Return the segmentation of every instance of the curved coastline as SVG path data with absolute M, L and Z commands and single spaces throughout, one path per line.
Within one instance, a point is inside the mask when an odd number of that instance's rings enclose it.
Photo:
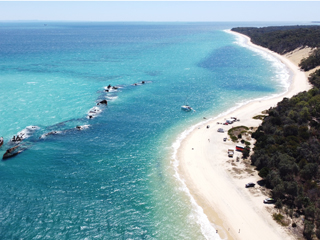
M 274 106 L 285 97 L 289 98 L 302 91 L 309 90 L 311 87 L 304 72 L 300 71 L 298 67 L 287 58 L 262 47 L 253 44 L 248 36 L 227 30 L 228 33 L 243 37 L 247 46 L 258 49 L 271 55 L 280 60 L 290 71 L 290 84 L 285 92 L 271 97 L 256 99 L 239 105 L 213 118 L 198 123 L 182 133 L 174 144 L 173 163 L 176 170 L 176 178 L 181 181 L 191 199 L 191 203 L 198 213 L 198 220 L 202 222 L 201 229 L 204 235 L 210 239 L 238 239 L 242 240 L 269 239 L 296 239 L 273 220 L 270 213 L 270 207 L 263 205 L 262 201 L 267 196 L 259 190 L 250 191 L 244 188 L 245 183 L 258 181 L 259 177 L 256 172 L 239 177 L 231 174 L 233 166 L 230 162 L 226 154 L 228 147 L 233 147 L 236 145 L 230 141 L 222 142 L 223 137 L 227 137 L 227 131 L 231 126 L 224 126 L 225 133 L 218 133 L 216 129 L 223 127 L 216 122 L 223 122 L 228 115 L 239 118 L 240 122 L 233 123 L 233 126 L 244 125 L 250 127 L 258 127 L 261 121 L 252 119 L 253 116 L 261 114 L 262 111 Z M 206 125 L 212 126 L 207 130 Z M 232 163 L 236 165 L 241 163 Z

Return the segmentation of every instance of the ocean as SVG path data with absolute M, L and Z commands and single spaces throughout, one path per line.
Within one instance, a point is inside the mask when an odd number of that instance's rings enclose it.
M 25 139 L 19 144 L 25 151 L 0 163 L 0 239 L 220 239 L 215 233 L 214 224 L 209 223 L 201 208 L 195 204 L 177 171 L 178 162 L 175 154 L 181 140 L 195 124 L 224 113 L 253 99 L 273 96 L 286 90 L 289 84 L 289 72 L 281 62 L 260 51 L 245 46 L 242 39 L 223 30 L 241 26 L 260 26 L 292 24 L 287 23 L 178 23 L 35 22 L 0 22 L 0 134 L 4 139 L 4 144 L 0 149 L 1 156 L 16 143 L 11 141 L 12 137 L 18 135 Z M 180 107 L 188 103 L 195 111 L 183 112 Z M 109 104 L 96 104 L 105 99 Z

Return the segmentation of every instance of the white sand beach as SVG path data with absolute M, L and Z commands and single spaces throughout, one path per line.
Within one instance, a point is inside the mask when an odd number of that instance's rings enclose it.
M 260 120 L 254 120 L 253 116 L 260 115 L 262 111 L 266 110 L 274 106 L 285 97 L 290 97 L 302 91 L 310 89 L 311 87 L 307 80 L 305 73 L 299 70 L 298 66 L 289 60 L 290 56 L 284 57 L 259 46 L 253 45 L 248 37 L 242 35 L 247 39 L 247 43 L 257 48 L 259 48 L 275 56 L 288 66 L 293 74 L 291 78 L 291 84 L 289 90 L 280 96 L 271 99 L 254 101 L 247 104 L 226 115 L 210 121 L 194 129 L 182 142 L 177 154 L 179 165 L 179 174 L 189 189 L 192 196 L 195 200 L 203 209 L 210 222 L 214 224 L 219 234 L 222 239 L 257 240 L 296 239 L 286 229 L 282 227 L 273 220 L 270 212 L 274 207 L 272 204 L 268 205 L 262 202 L 268 196 L 264 188 L 256 184 L 254 188 L 245 188 L 245 184 L 249 182 L 256 182 L 261 179 L 249 164 L 244 162 L 241 158 L 242 154 L 236 151 L 234 158 L 229 158 L 227 154 L 227 149 L 231 147 L 235 148 L 236 144 L 230 140 L 223 141 L 223 138 L 228 137 L 227 132 L 231 127 L 239 126 L 243 125 L 249 127 L 258 127 L 261 122 Z M 241 120 L 229 125 L 216 124 L 221 123 L 231 117 L 235 117 Z M 224 128 L 224 133 L 217 132 L 218 128 Z M 240 161 L 236 161 L 237 156 L 240 156 Z

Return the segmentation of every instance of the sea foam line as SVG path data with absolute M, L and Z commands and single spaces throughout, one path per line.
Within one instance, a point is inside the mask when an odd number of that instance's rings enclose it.
M 179 149 L 183 140 L 194 130 L 199 127 L 218 118 L 223 117 L 231 113 L 245 105 L 250 103 L 256 101 L 266 100 L 274 98 L 283 94 L 289 90 L 290 83 L 289 78 L 290 80 L 291 75 L 286 65 L 282 63 L 279 59 L 275 57 L 271 54 L 263 50 L 261 50 L 253 46 L 247 44 L 247 39 L 238 34 L 234 33 L 229 30 L 223 30 L 226 32 L 237 36 L 237 41 L 234 43 L 244 47 L 245 47 L 259 54 L 268 61 L 272 62 L 274 67 L 277 69 L 277 73 L 276 77 L 278 77 L 280 81 L 280 85 L 286 89 L 282 92 L 277 94 L 272 94 L 268 96 L 257 98 L 250 100 L 244 100 L 238 103 L 226 111 L 219 114 L 215 117 L 210 118 L 200 122 L 190 127 L 184 131 L 178 136 L 176 140 L 171 147 L 173 148 L 172 161 L 171 160 L 174 170 L 174 176 L 182 186 L 181 190 L 189 196 L 196 222 L 200 225 L 201 231 L 206 239 L 222 240 L 216 232 L 214 225 L 210 222 L 207 216 L 203 213 L 203 208 L 198 205 L 193 197 L 190 192 L 185 182 L 181 177 L 178 170 L 179 165 L 179 161 L 177 155 Z
M 179 162 L 177 156 L 178 149 L 179 149 L 183 140 L 197 127 L 210 120 L 209 118 L 207 121 L 204 121 L 197 124 L 184 131 L 179 135 L 177 139 L 172 145 L 173 148 L 172 163 L 174 170 L 174 177 L 180 182 L 181 186 L 181 190 L 186 193 L 190 200 L 192 207 L 192 217 L 195 217 L 196 221 L 200 226 L 201 231 L 205 238 L 208 239 L 221 240 L 220 236 L 216 233 L 216 229 L 214 227 L 210 222 L 207 217 L 204 213 L 202 207 L 199 206 L 191 194 L 185 182 L 180 176 L 178 172 Z
M 285 89 L 284 92 L 287 92 L 289 88 L 291 83 L 290 80 L 290 71 L 286 65 L 279 59 L 268 52 L 265 50 L 272 51 L 267 49 L 266 50 L 260 49 L 260 46 L 249 45 L 248 42 L 249 41 L 246 37 L 239 33 L 234 32 L 229 29 L 223 31 L 227 33 L 233 35 L 237 38 L 236 39 L 234 43 L 242 47 L 249 49 L 254 52 L 258 54 L 266 60 L 271 63 L 276 72 L 276 76 L 272 79 L 276 84 Z

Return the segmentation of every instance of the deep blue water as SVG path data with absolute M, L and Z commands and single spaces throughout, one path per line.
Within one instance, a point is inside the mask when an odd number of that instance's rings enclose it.
M 174 176 L 175 172 L 172 162 L 173 143 L 181 132 L 206 117 L 211 117 L 248 100 L 279 93 L 285 90 L 286 69 L 278 62 L 239 44 L 239 38 L 222 30 L 237 26 L 265 26 L 269 23 L 115 23 L 1 22 L 0 27 L 0 136 L 4 136 L 5 144 L 0 149 L 1 157 L 10 146 L 9 140 L 21 130 L 29 135 L 20 143 L 28 149 L 18 155 L 0 163 L 0 239 L 217 239 L 214 229 L 192 205 L 180 182 Z M 103 111 L 92 119 L 87 118 L 88 111 L 103 99 L 108 99 L 108 106 L 97 106 Z M 187 102 L 196 112 L 183 112 L 179 107 Z M 108 84 L 120 87 L 112 92 L 104 92 Z M 79 132 L 75 126 L 89 126 Z M 26 126 L 37 126 L 36 130 L 26 130 Z M 56 130 L 58 134 L 42 135 Z

